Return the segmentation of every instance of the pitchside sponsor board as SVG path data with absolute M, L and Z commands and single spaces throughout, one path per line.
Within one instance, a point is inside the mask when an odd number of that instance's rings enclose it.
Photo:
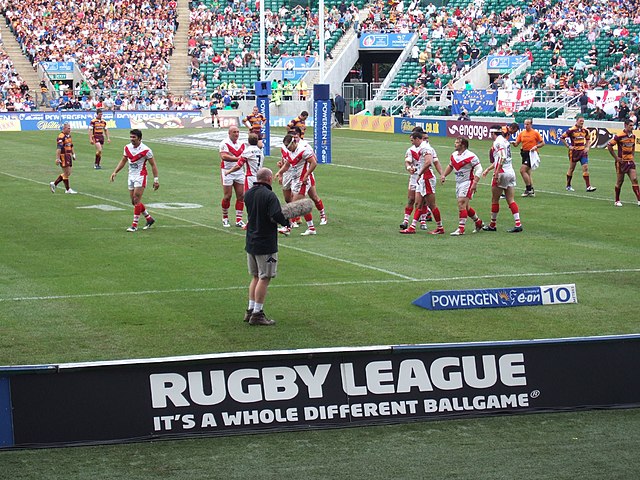
M 0 401 L 12 403 L 12 431 L 0 436 L 12 440 L 3 447 L 19 447 L 93 443 L 282 430 L 374 424 L 459 417 L 592 408 L 640 406 L 640 384 L 636 378 L 640 363 L 640 335 L 485 343 L 406 346 L 224 354 L 209 356 L 57 366 L 54 373 L 23 372 L 14 376 L 0 369 L 0 375 L 10 379 L 10 400 L 0 395 Z
M 412 302 L 415 305 L 432 310 L 466 309 L 485 308 L 497 308 L 542 305 L 555 305 L 577 303 L 575 284 L 566 284 L 564 285 L 556 285 L 491 289 L 432 291 L 428 292 Z

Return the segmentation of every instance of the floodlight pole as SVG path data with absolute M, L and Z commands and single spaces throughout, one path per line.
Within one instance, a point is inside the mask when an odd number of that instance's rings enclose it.
M 259 0 L 260 7 L 259 20 L 260 50 L 259 54 L 260 66 L 260 76 L 259 80 L 262 81 L 266 80 L 265 71 L 266 73 L 265 65 L 265 61 L 266 57 L 265 53 L 266 49 L 265 42 L 265 5 L 264 7 L 265 0 Z
M 320 74 L 319 83 L 323 85 L 325 78 L 324 66 L 325 54 L 325 19 L 324 0 L 319 0 L 319 20 L 318 24 L 319 32 L 319 62 Z

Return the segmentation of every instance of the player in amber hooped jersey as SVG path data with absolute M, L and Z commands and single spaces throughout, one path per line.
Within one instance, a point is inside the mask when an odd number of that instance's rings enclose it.
M 609 142 L 607 146 L 609 152 L 614 159 L 615 163 L 617 177 L 615 187 L 615 198 L 614 205 L 618 207 L 622 206 L 620 199 L 621 188 L 624 181 L 625 174 L 628 175 L 632 184 L 632 188 L 640 207 L 640 189 L 637 177 L 635 161 L 635 147 L 636 137 L 633 132 L 633 120 L 626 119 L 624 123 L 624 128 L 622 133 L 614 136 Z M 617 145 L 617 152 L 613 150 Z
M 582 175 L 586 185 L 586 191 L 591 192 L 596 191 L 596 187 L 591 185 L 588 167 L 588 156 L 590 145 L 590 133 L 584 126 L 584 117 L 577 117 L 575 125 L 563 133 L 560 138 L 568 149 L 569 161 L 569 167 L 566 176 L 566 191 L 575 191 L 571 184 L 573 173 L 578 162 L 582 165 Z
M 317 160 L 314 152 L 310 145 L 305 141 L 292 134 L 287 134 L 284 138 L 282 152 L 284 163 L 276 175 L 280 180 L 286 171 L 291 171 L 291 189 L 294 201 L 301 199 L 308 195 L 312 184 L 312 174 L 317 165 Z M 313 215 L 310 213 L 304 216 L 307 226 L 307 230 L 300 235 L 304 236 L 315 235 L 317 234 L 313 221 Z
M 245 169 L 245 179 L 244 190 L 246 192 L 252 187 L 256 180 L 256 172 L 263 166 L 264 160 L 263 150 L 258 146 L 260 142 L 257 134 L 251 132 L 248 137 L 248 147 L 245 147 L 240 159 L 231 169 L 225 171 L 225 176 L 241 169 L 244 165 Z
M 222 211 L 222 221 L 223 227 L 231 227 L 228 216 L 232 195 L 235 191 L 236 200 L 235 205 L 236 216 L 235 225 L 240 228 L 245 228 L 245 224 L 242 219 L 244 204 L 244 173 L 241 169 L 225 176 L 225 171 L 230 170 L 240 160 L 245 148 L 245 144 L 239 141 L 239 128 L 233 124 L 228 130 L 228 136 L 220 145 L 219 149 L 221 161 L 220 167 L 223 190 L 223 198 L 221 203 Z
M 482 172 L 482 176 L 486 177 L 489 172 L 493 170 L 492 185 L 491 223 L 482 227 L 483 231 L 489 231 L 494 232 L 498 229 L 496 227 L 499 208 L 500 195 L 504 193 L 507 203 L 514 217 L 515 226 L 507 231 L 510 233 L 517 233 L 523 230 L 520 218 L 519 209 L 514 199 L 514 195 L 516 184 L 516 177 L 512 162 L 511 145 L 507 139 L 510 134 L 504 133 L 499 125 L 493 125 L 489 131 L 494 141 L 489 154 L 492 163 Z
M 142 198 L 147 182 L 147 163 L 151 164 L 152 172 L 154 177 L 153 186 L 154 191 L 159 188 L 158 169 L 152 150 L 142 142 L 142 132 L 138 129 L 132 129 L 130 132 L 130 143 L 124 147 L 123 156 L 111 175 L 111 182 L 114 182 L 118 172 L 128 165 L 128 189 L 130 193 L 131 201 L 134 207 L 134 212 L 132 225 L 126 229 L 129 233 L 138 231 L 138 223 L 141 215 L 145 217 L 146 223 L 144 230 L 151 228 L 155 222 L 142 202 Z
M 295 133 L 295 127 L 298 127 L 300 130 L 300 138 L 304 140 L 304 136 L 306 128 L 306 121 L 309 115 L 308 111 L 302 111 L 299 116 L 298 116 L 293 119 L 288 123 L 287 128 L 289 133 Z
M 266 122 L 266 118 L 260 111 L 258 106 L 254 106 L 252 113 L 246 116 L 243 120 L 243 124 L 249 128 L 250 132 L 256 134 L 258 137 L 258 139 L 262 139 L 261 131 L 262 127 Z
M 481 231 L 483 224 L 482 220 L 478 217 L 475 211 L 470 205 L 470 200 L 476 191 L 482 169 L 479 159 L 476 154 L 468 150 L 469 144 L 468 138 L 458 137 L 455 141 L 455 149 L 450 158 L 450 163 L 441 176 L 441 183 L 444 183 L 446 178 L 451 172 L 455 171 L 456 181 L 456 194 L 459 213 L 459 227 L 450 235 L 457 236 L 464 234 L 467 218 L 470 216 L 475 223 L 474 233 Z
M 101 169 L 101 162 L 104 142 L 110 143 L 110 137 L 106 121 L 102 118 L 102 109 L 97 109 L 95 118 L 91 120 L 88 131 L 90 144 L 95 145 L 96 151 L 94 169 Z
M 63 182 L 65 186 L 65 193 L 70 194 L 76 194 L 77 192 L 69 187 L 69 178 L 72 172 L 73 161 L 75 158 L 75 154 L 73 142 L 71 136 L 71 128 L 69 123 L 65 123 L 57 137 L 56 156 L 55 163 L 62 168 L 62 173 L 57 177 L 55 181 L 50 182 L 50 189 L 52 193 L 55 193 L 57 185 L 61 182 Z

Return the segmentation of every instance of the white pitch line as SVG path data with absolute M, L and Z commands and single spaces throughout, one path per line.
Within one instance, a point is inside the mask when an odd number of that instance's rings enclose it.
M 302 284 L 271 284 L 269 288 L 331 287 L 335 286 L 391 284 L 406 283 L 435 282 L 443 282 L 463 280 L 532 277 L 564 276 L 571 275 L 586 275 L 620 273 L 640 273 L 640 268 L 630 268 L 626 269 L 587 270 L 577 271 L 551 272 L 523 273 L 445 277 L 435 277 L 416 279 L 361 280 L 332 282 L 318 282 Z M 0 298 L 0 303 L 5 302 L 40 301 L 107 297 L 130 296 L 130 291 L 117 292 L 82 294 L 56 295 L 22 297 Z M 188 293 L 211 292 L 242 290 L 247 289 L 246 285 L 238 286 L 157 290 L 152 290 L 137 292 L 135 293 L 146 295 L 160 295 L 174 293 Z
M 280 248 L 290 249 L 307 254 L 334 261 L 344 263 L 361 268 L 375 271 L 383 273 L 403 279 L 413 281 L 413 278 L 400 273 L 365 264 L 327 255 L 314 251 L 288 245 L 283 242 L 279 243 Z M 233 229 L 218 227 L 179 217 L 160 211 L 156 210 L 154 215 L 170 218 L 177 221 L 214 230 L 217 231 L 239 236 L 244 236 L 244 233 L 235 232 Z M 86 193 L 79 191 L 78 194 L 119 205 L 129 207 L 130 204 L 97 195 Z M 0 173 L 10 177 L 43 185 L 48 185 L 47 183 L 19 176 L 4 172 Z

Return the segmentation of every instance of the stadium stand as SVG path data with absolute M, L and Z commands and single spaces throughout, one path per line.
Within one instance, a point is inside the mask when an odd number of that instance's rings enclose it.
M 41 0 L 6 0 L 5 13 L 10 30 L 22 46 L 23 52 L 32 62 L 34 66 L 43 61 L 76 61 L 90 87 L 98 91 L 139 92 L 143 89 L 164 93 L 170 58 L 173 52 L 173 35 L 176 27 L 175 0 L 163 5 L 156 0 L 84 0 L 77 2 L 49 2 Z

